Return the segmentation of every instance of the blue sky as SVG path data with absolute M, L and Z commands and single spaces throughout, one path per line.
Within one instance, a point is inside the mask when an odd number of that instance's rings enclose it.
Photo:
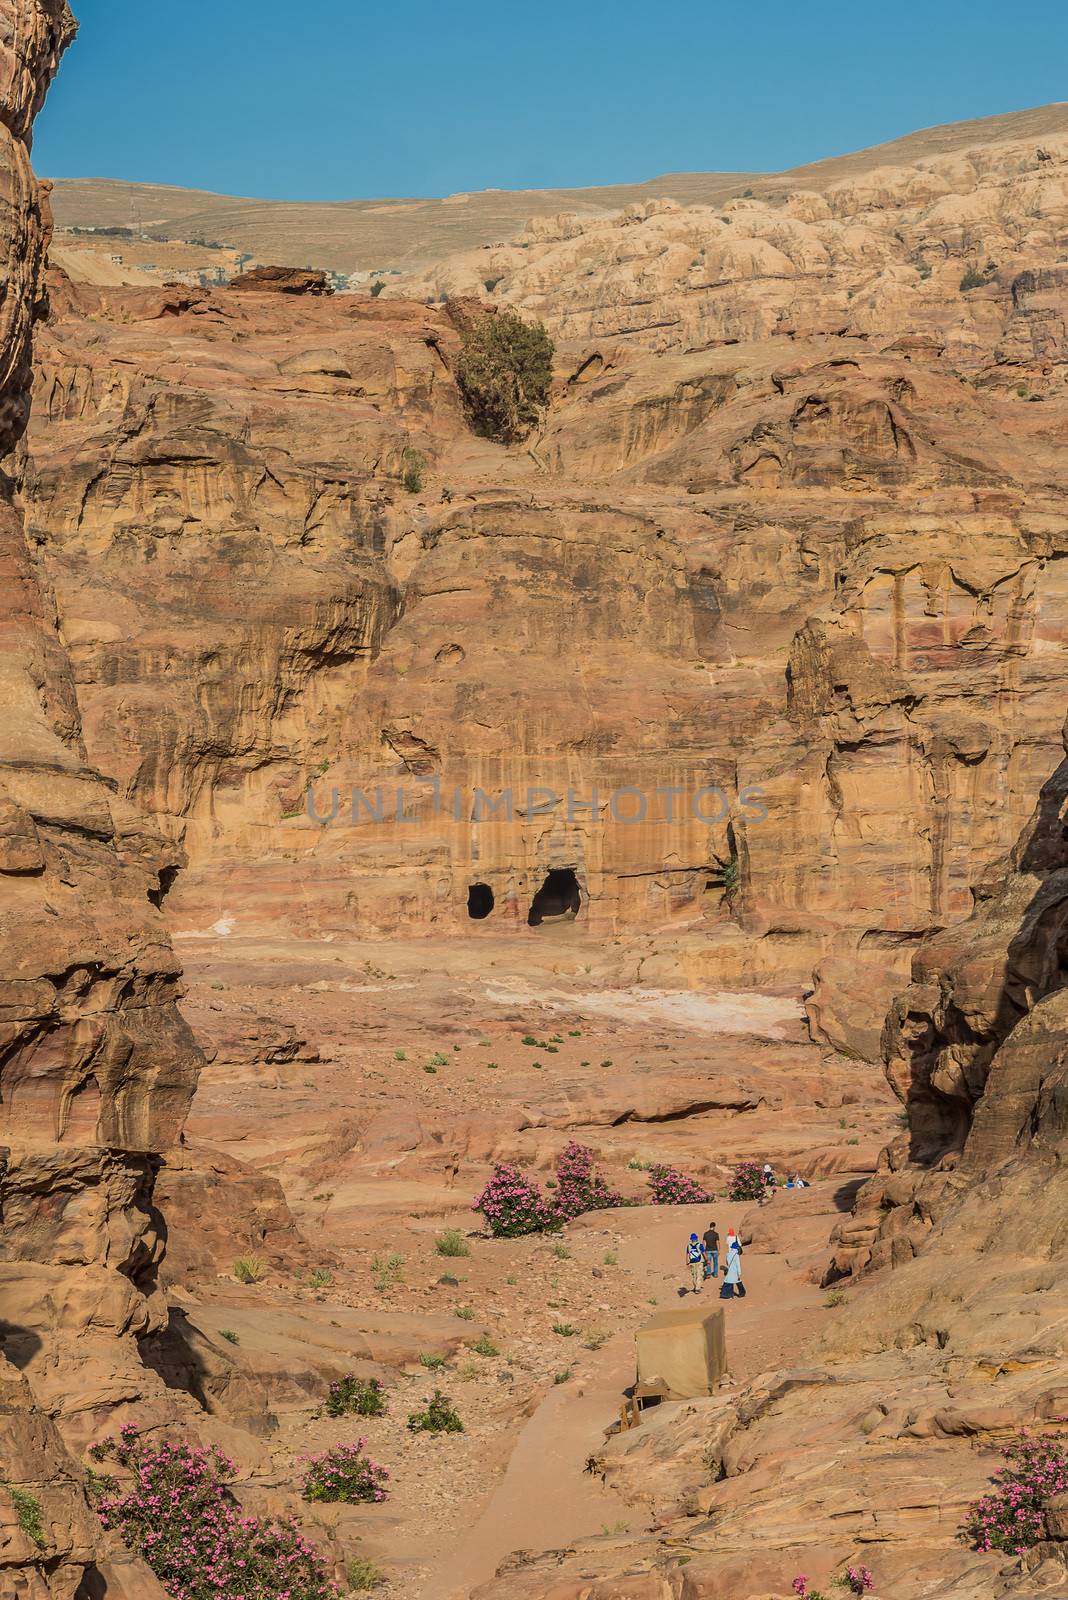
M 637 180 L 679 170 L 773 170 L 872 144 L 930 124 L 1013 110 L 1068 96 L 1068 9 L 1063 0 L 1035 0 L 1017 12 L 998 0 L 791 0 L 753 4 L 545 0 L 539 5 L 373 0 L 253 0 L 71 0 L 82 27 L 36 126 L 35 165 L 43 176 L 127 178 L 271 198 L 331 199 L 442 194 L 466 189 L 574 186 Z

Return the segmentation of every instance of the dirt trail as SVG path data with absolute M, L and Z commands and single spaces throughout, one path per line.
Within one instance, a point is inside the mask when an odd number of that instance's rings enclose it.
M 687 1276 L 682 1261 L 684 1241 L 691 1229 L 702 1231 L 713 1213 L 723 1236 L 750 1207 L 719 1202 L 709 1206 L 638 1210 L 619 1214 L 620 1263 L 649 1288 L 646 1300 L 635 1304 L 633 1320 L 584 1363 L 581 1379 L 551 1389 L 521 1432 L 505 1473 L 474 1524 L 462 1535 L 436 1571 L 436 1592 L 445 1600 L 466 1600 L 474 1589 L 491 1578 L 502 1561 L 515 1551 L 552 1549 L 623 1524 L 634 1531 L 645 1525 L 642 1518 L 583 1469 L 617 1414 L 622 1391 L 634 1378 L 634 1331 L 653 1313 L 652 1298 L 662 1306 L 688 1303 L 690 1296 L 678 1294 Z M 745 1252 L 746 1300 L 724 1302 L 731 1378 L 739 1382 L 795 1353 L 798 1345 L 815 1332 L 824 1314 L 820 1290 L 797 1280 L 782 1258 Z M 718 1303 L 717 1285 L 708 1283 L 703 1293 L 710 1303 Z M 772 1204 L 788 1207 L 790 1198 L 781 1194 Z

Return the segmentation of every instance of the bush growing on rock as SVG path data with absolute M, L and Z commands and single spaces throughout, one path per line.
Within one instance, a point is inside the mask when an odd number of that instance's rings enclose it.
M 289 1519 L 246 1517 L 226 1485 L 236 1474 L 235 1463 L 216 1449 L 207 1450 L 171 1441 L 141 1441 L 134 1426 L 122 1427 L 118 1439 L 95 1444 L 89 1452 L 96 1463 L 111 1458 L 127 1479 L 122 1486 L 112 1477 L 89 1473 L 89 1493 L 103 1528 L 113 1530 L 128 1548 L 145 1561 L 172 1600 L 273 1600 L 284 1593 L 292 1600 L 336 1600 L 339 1591 L 329 1576 L 328 1562 Z
M 344 1377 L 331 1383 L 325 1405 L 326 1414 L 335 1417 L 351 1414 L 363 1416 L 376 1416 L 385 1414 L 386 1408 L 385 1392 L 378 1379 L 365 1380 L 353 1374 L 346 1374 Z
M 860 1596 L 872 1590 L 874 1586 L 874 1579 L 870 1569 L 862 1565 L 848 1565 L 844 1573 L 833 1579 L 833 1585 L 854 1595 Z
M 603 1176 L 594 1166 L 594 1155 L 591 1149 L 571 1140 L 558 1158 L 556 1170 L 557 1190 L 554 1200 L 554 1211 L 563 1222 L 593 1210 L 619 1207 L 625 1204 L 623 1196 L 609 1187 Z
M 46 1546 L 40 1503 L 31 1492 L 10 1485 L 9 1492 L 20 1529 L 26 1537 L 41 1550 Z
M 386 1584 L 388 1580 L 384 1571 L 373 1561 L 369 1558 L 358 1556 L 350 1559 L 346 1568 L 346 1577 L 351 1591 L 358 1592 L 368 1592 Z
M 483 1215 L 494 1237 L 510 1238 L 560 1227 L 560 1223 L 550 1203 L 545 1200 L 538 1186 L 511 1163 L 495 1164 L 491 1177 L 471 1207 Z
M 401 1283 L 403 1279 L 404 1257 L 395 1251 L 383 1257 L 376 1254 L 372 1259 L 371 1268 L 375 1290 L 380 1292 Z
M 447 1257 L 466 1257 L 470 1255 L 470 1249 L 460 1229 L 448 1229 L 435 1240 L 435 1247 L 437 1254 Z
M 844 1573 L 832 1579 L 832 1587 L 843 1590 L 852 1595 L 861 1596 L 872 1590 L 874 1583 L 873 1575 L 865 1565 L 848 1565 Z M 822 1591 L 809 1589 L 807 1577 L 800 1575 L 794 1579 L 791 1587 L 800 1600 L 827 1600 Z
M 762 1167 L 757 1161 L 743 1161 L 737 1165 L 730 1181 L 729 1190 L 729 1198 L 733 1201 L 756 1201 L 761 1199 L 764 1191 Z
M 711 1200 L 712 1196 L 693 1178 L 672 1167 L 664 1165 L 656 1165 L 651 1168 L 649 1182 L 654 1204 L 665 1205 L 676 1205 L 702 1203 Z
M 425 455 L 413 447 L 405 446 L 401 456 L 401 477 L 404 488 L 411 494 L 418 494 L 423 490 L 427 464 Z
M 407 1424 L 409 1430 L 414 1432 L 451 1433 L 464 1432 L 464 1426 L 457 1412 L 452 1406 L 447 1395 L 435 1388 L 432 1398 L 425 1402 L 425 1410 L 410 1413 Z
M 547 403 L 551 381 L 554 346 L 542 323 L 527 324 L 512 311 L 485 317 L 465 333 L 455 373 L 468 418 L 476 432 L 504 443 L 521 441 L 534 426 Z
M 531 1233 L 557 1230 L 565 1223 L 592 1210 L 622 1206 L 628 1203 L 622 1195 L 612 1190 L 594 1164 L 594 1155 L 590 1148 L 571 1141 L 557 1159 L 556 1178 L 547 1185 L 554 1191 L 551 1198 L 544 1197 L 538 1185 L 512 1164 L 502 1163 L 495 1166 L 490 1180 L 472 1205 L 472 1209 L 481 1212 L 495 1237 L 516 1237 Z
M 233 1264 L 233 1275 L 237 1281 L 244 1284 L 251 1285 L 258 1283 L 263 1280 L 268 1270 L 265 1263 L 258 1257 L 254 1255 L 239 1257 Z
M 992 282 L 996 275 L 996 264 L 992 261 L 988 261 L 984 269 L 980 269 L 974 265 L 969 265 L 960 281 L 959 287 L 962 292 L 968 292 L 974 289 L 985 286 Z
M 1016 1556 L 1041 1541 L 1044 1534 L 1043 1502 L 1054 1495 L 1068 1493 L 1068 1435 L 1034 1439 L 1024 1432 L 1001 1452 L 1011 1464 L 993 1475 L 994 1489 L 970 1509 L 965 1531 L 979 1551 L 1000 1550 Z
M 309 1459 L 302 1492 L 307 1501 L 335 1503 L 382 1502 L 387 1498 L 388 1470 L 370 1459 L 363 1451 L 367 1440 L 360 1438 L 353 1444 L 339 1446 Z

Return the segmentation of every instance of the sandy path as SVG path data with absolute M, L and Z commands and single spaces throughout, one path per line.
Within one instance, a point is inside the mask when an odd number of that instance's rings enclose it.
M 687 1276 L 682 1261 L 684 1240 L 692 1229 L 702 1232 L 712 1211 L 722 1234 L 750 1207 L 719 1202 L 712 1207 L 649 1208 L 616 1214 L 622 1236 L 619 1261 L 649 1289 L 646 1302 L 636 1302 L 632 1321 L 597 1352 L 588 1356 L 573 1381 L 550 1390 L 522 1430 L 503 1477 L 478 1517 L 436 1569 L 436 1591 L 443 1600 L 465 1600 L 472 1590 L 492 1577 L 503 1560 L 514 1551 L 554 1549 L 623 1522 L 629 1529 L 643 1526 L 641 1516 L 584 1470 L 588 1457 L 601 1446 L 604 1433 L 617 1414 L 622 1392 L 634 1377 L 634 1332 L 654 1310 L 647 1300 L 654 1296 L 661 1307 L 688 1302 L 678 1292 Z M 790 1274 L 782 1257 L 745 1252 L 746 1300 L 726 1303 L 728 1359 L 732 1376 L 739 1382 L 791 1356 L 818 1327 L 823 1314 L 821 1291 Z M 720 1303 L 711 1283 L 703 1291 L 711 1303 Z

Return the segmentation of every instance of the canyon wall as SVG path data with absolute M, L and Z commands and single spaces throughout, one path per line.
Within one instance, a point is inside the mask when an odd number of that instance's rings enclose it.
M 659 967 L 698 980 L 816 982 L 808 1009 L 819 1038 L 877 1060 L 882 1016 L 923 936 L 968 916 L 972 884 L 1011 847 L 1060 755 L 1065 599 L 1063 242 L 1068 226 L 1068 138 L 1010 135 L 945 151 L 906 169 L 872 164 L 826 186 L 685 209 L 662 200 L 606 218 L 538 221 L 513 245 L 447 260 L 408 291 L 472 290 L 546 319 L 558 342 L 555 398 L 540 433 L 510 450 L 470 435 L 451 374 L 470 301 L 428 306 L 393 297 L 57 288 L 41 355 L 26 481 L 29 527 L 54 590 L 92 759 L 167 839 L 168 913 L 179 934 L 480 931 L 467 907 L 493 904 L 483 925 L 523 928 L 549 873 L 573 874 L 582 918 L 602 935 L 651 935 Z
M 1019 1218 L 1023 1259 L 1057 1262 L 1063 1254 L 1063 1170 L 1068 1147 L 1068 1093 L 1065 1062 L 1068 1045 L 1068 822 L 1068 761 L 1063 762 L 1043 787 L 1037 808 L 1006 862 L 977 886 L 975 911 L 968 920 L 924 942 L 913 963 L 912 982 L 893 1002 L 883 1034 L 888 1076 L 907 1111 L 907 1127 L 883 1154 L 879 1171 L 860 1193 L 853 1215 L 837 1232 L 836 1272 L 906 1266 L 916 1257 L 941 1274 L 945 1237 L 971 1237 L 982 1252 Z M 1047 1320 L 1057 1297 L 1043 1293 L 1041 1319 Z M 983 1284 L 984 1321 L 990 1317 L 987 1284 Z M 1010 1286 L 998 1283 L 1003 1298 Z
M 109 1595 L 154 1600 L 160 1592 L 149 1574 L 111 1547 L 86 1505 L 79 1473 L 63 1444 L 83 1440 L 109 1409 L 145 1388 L 135 1339 L 161 1326 L 166 1313 L 155 1281 L 163 1230 L 152 1200 L 157 1154 L 176 1139 L 195 1084 L 200 1055 L 176 1008 L 180 974 L 153 894 L 174 852 L 124 802 L 87 754 L 52 594 L 26 538 L 15 486 L 31 387 L 31 328 L 44 309 L 43 261 L 50 227 L 46 198 L 30 167 L 30 128 L 74 25 L 64 0 L 21 0 L 0 5 L 0 151 L 5 199 L 0 234 L 4 279 L 0 448 L 9 457 L 0 495 L 0 857 L 2 979 L 0 983 L 0 1382 L 0 1588 L 25 1600 L 97 1600 L 110 1573 Z

